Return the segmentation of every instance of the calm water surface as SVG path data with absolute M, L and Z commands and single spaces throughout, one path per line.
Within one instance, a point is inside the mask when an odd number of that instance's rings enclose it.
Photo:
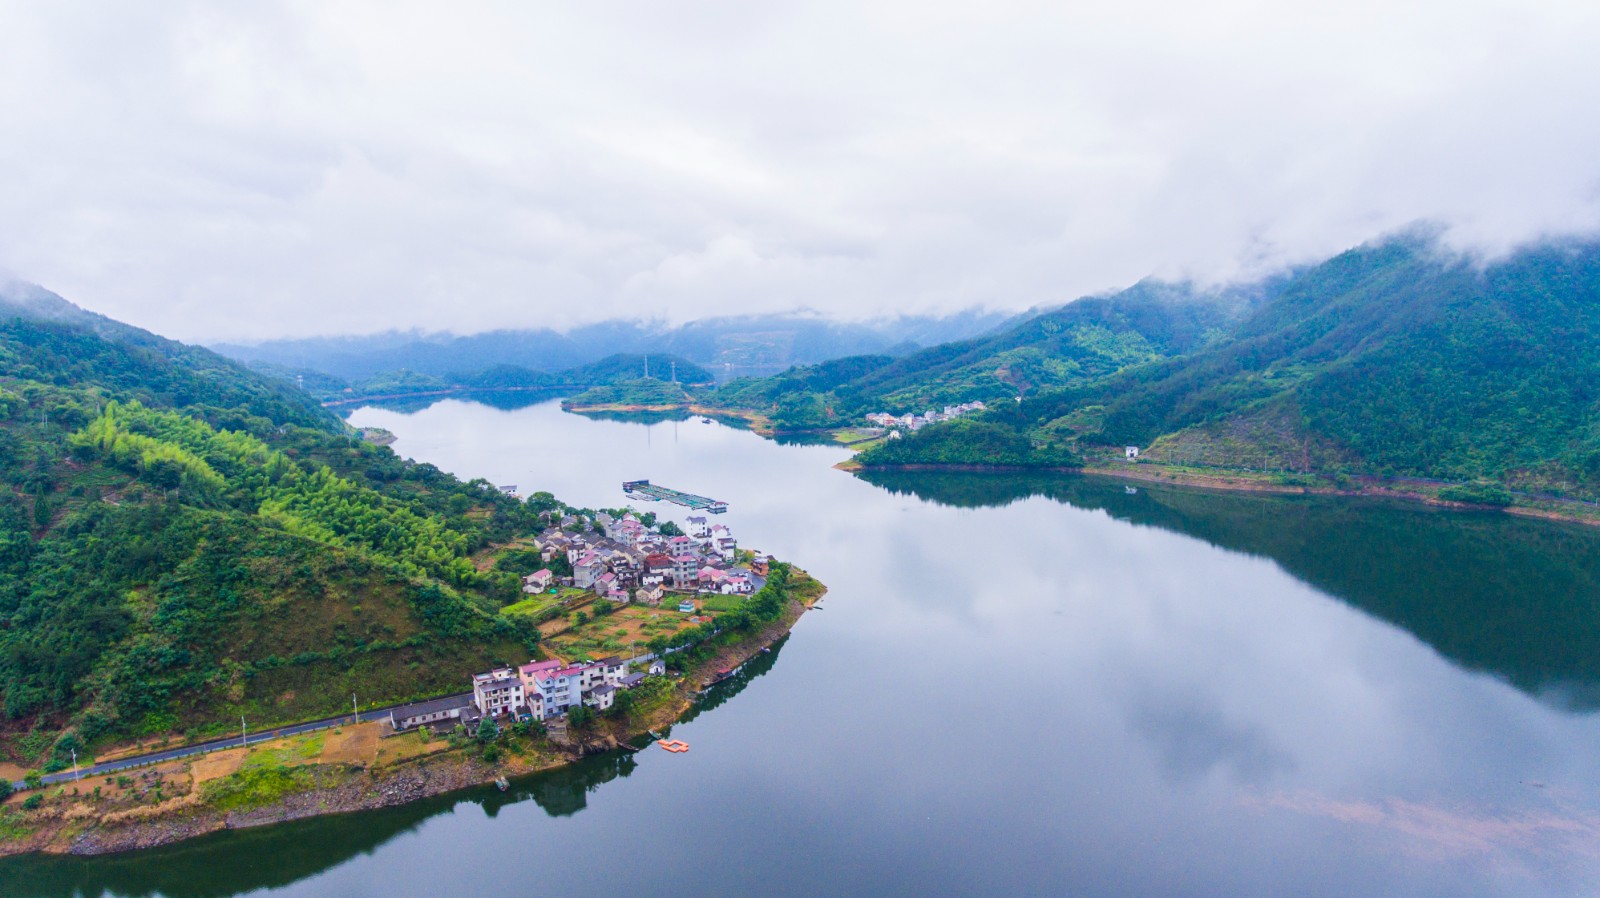
M 410 413 L 363 408 L 352 420 L 398 433 L 397 451 L 461 475 L 555 492 L 573 505 L 618 506 L 621 480 L 643 478 L 727 500 L 740 542 L 803 565 L 831 588 L 820 612 L 807 615 L 782 648 L 715 692 L 672 734 L 693 744 L 691 753 L 606 757 L 519 783 L 509 794 L 480 791 L 379 812 L 222 834 L 160 851 L 92 860 L 28 859 L 0 864 L 0 895 L 328 896 L 477 894 L 824 895 L 1438 895 L 1590 893 L 1600 865 L 1600 595 L 1600 533 L 1588 529 L 1378 504 L 1206 494 L 1059 476 L 849 475 L 830 468 L 847 453 L 828 446 L 782 446 L 718 424 L 601 422 L 564 414 L 552 403 L 512 411 L 452 400 Z

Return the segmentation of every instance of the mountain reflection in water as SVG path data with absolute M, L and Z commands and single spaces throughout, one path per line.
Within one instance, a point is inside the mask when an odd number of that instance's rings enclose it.
M 1130 488 L 1106 478 L 1057 474 L 864 471 L 858 477 L 892 492 L 956 507 L 998 507 L 1035 496 L 1106 513 L 1116 519 L 1185 534 L 1225 549 L 1270 558 L 1295 577 L 1374 616 L 1404 628 L 1460 666 L 1496 674 L 1522 690 L 1556 706 L 1585 711 L 1600 707 L 1600 528 L 1525 519 L 1494 512 L 1444 511 L 1413 503 L 1356 501 L 1338 497 L 1247 494 L 1140 485 Z

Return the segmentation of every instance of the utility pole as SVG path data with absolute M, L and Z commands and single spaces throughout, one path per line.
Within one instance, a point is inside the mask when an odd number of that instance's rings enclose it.
M 75 749 L 71 749 L 74 777 L 75 782 L 80 779 L 80 775 L 77 761 L 76 760 L 76 754 Z
M 244 715 L 241 715 L 241 747 L 247 747 L 247 729 Z
M 676 380 L 675 363 L 675 359 L 671 363 L 671 380 L 674 384 L 678 382 Z
M 648 380 L 649 376 L 648 356 L 647 353 L 644 357 L 644 370 L 643 377 Z
M 355 723 L 359 724 L 359 707 L 357 703 L 357 698 L 355 694 L 352 694 L 352 701 L 354 721 Z

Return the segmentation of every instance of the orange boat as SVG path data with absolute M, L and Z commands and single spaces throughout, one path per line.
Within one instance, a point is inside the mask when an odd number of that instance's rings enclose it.
M 689 749 L 689 744 L 681 740 L 663 740 L 658 740 L 658 744 L 665 750 L 676 753 L 687 752 Z

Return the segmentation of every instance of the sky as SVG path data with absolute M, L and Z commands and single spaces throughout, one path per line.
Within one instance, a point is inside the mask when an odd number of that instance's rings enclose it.
M 423 329 L 461 333 L 636 317 L 669 320 L 802 309 L 847 319 L 1051 305 L 1155 276 L 1225 283 L 1312 261 L 1423 221 L 1441 229 L 1450 246 L 1492 255 L 1544 237 L 1600 230 L 1600 4 L 1520 2 L 940 2 L 474 2 L 139 3 L 0 0 L 0 270 L 49 287 L 86 307 L 183 340 L 210 341 Z

